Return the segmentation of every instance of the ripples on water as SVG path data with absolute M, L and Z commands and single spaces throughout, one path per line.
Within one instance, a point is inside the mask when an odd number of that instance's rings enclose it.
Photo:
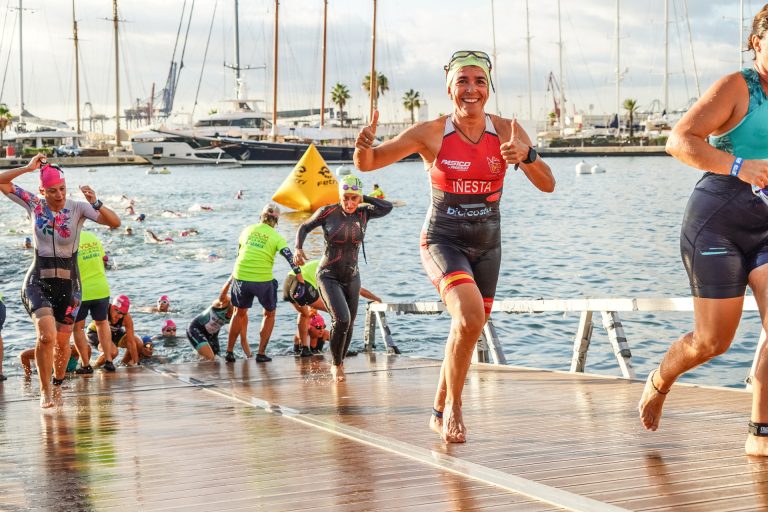
M 688 281 L 680 261 L 678 237 L 683 212 L 689 193 L 700 174 L 666 157 L 615 157 L 598 159 L 606 174 L 575 175 L 576 158 L 549 158 L 557 180 L 557 192 L 544 195 L 533 188 L 521 172 L 508 172 L 503 205 L 503 259 L 497 298 L 673 297 L 689 295 Z M 147 167 L 101 167 L 94 173 L 85 168 L 66 169 L 71 192 L 77 185 L 90 184 L 106 204 L 120 212 L 124 226 L 113 232 L 87 221 L 86 227 L 97 232 L 117 266 L 108 273 L 113 295 L 126 293 L 136 306 L 152 306 L 160 295 L 170 295 L 174 312 L 166 316 L 133 310 L 138 334 L 158 335 L 162 321 L 171 317 L 182 329 L 213 300 L 231 271 L 237 252 L 237 238 L 242 228 L 257 221 L 261 208 L 293 168 L 289 167 L 232 168 L 172 167 L 171 175 L 145 175 Z M 366 239 L 367 264 L 361 263 L 362 284 L 390 303 L 438 299 L 419 262 L 418 238 L 428 204 L 429 190 L 426 174 L 418 163 L 403 163 L 362 177 L 368 190 L 377 181 L 389 197 L 406 201 L 387 217 L 370 221 Z M 4 329 L 6 374 L 19 373 L 16 354 L 33 345 L 34 329 L 19 300 L 19 289 L 32 255 L 19 247 L 30 231 L 22 209 L 6 199 L 0 201 L 0 291 L 5 297 L 9 315 Z M 495 321 L 509 364 L 568 369 L 579 314 L 550 313 L 534 315 L 495 315 Z M 621 313 L 638 375 L 645 375 L 659 360 L 670 342 L 692 326 L 691 313 Z M 746 315 L 730 353 L 688 374 L 684 379 L 705 384 L 740 386 L 749 369 L 760 328 L 756 313 Z M 449 324 L 448 316 L 392 316 L 388 319 L 396 342 L 405 354 L 441 357 Z M 586 367 L 593 372 L 617 375 L 619 370 L 598 315 Z M 295 316 L 293 309 L 281 301 L 268 353 L 286 353 L 292 345 Z M 185 339 L 159 350 L 172 360 L 191 361 L 198 357 Z M 297 226 L 307 217 L 303 213 L 287 213 L 277 227 L 291 245 Z M 140 224 L 124 213 L 123 193 L 136 200 L 136 214 L 145 213 L 148 219 Z M 176 241 L 167 245 L 144 244 L 143 235 L 145 227 Z M 323 237 L 316 229 L 305 246 L 310 257 L 320 257 Z M 249 330 L 252 345 L 256 343 L 261 314 L 253 310 Z M 289 265 L 278 255 L 274 275 L 281 284 Z M 29 190 L 36 190 L 36 175 L 24 175 L 17 182 Z M 362 312 L 357 320 L 354 346 L 362 345 Z M 198 229 L 198 236 L 180 237 L 180 230 Z M 195 211 L 195 205 L 212 205 L 214 212 Z M 164 216 L 163 209 L 181 212 L 183 217 Z M 124 236 L 123 227 L 132 226 L 136 235 Z M 238 188 L 245 191 L 244 200 L 233 199 Z

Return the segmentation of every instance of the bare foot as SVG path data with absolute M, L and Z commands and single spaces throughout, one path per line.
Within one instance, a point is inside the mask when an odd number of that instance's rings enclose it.
M 745 451 L 746 455 L 755 456 L 768 457 L 768 437 L 764 436 L 756 436 L 749 433 L 745 445 Z
M 666 398 L 667 391 L 663 393 L 654 385 L 653 378 L 659 370 L 653 370 L 649 375 L 642 395 L 638 405 L 639 415 L 644 428 L 651 431 L 656 431 L 659 425 L 662 412 L 663 405 Z
M 55 405 L 52 392 L 51 386 L 50 385 L 46 388 L 41 389 L 40 406 L 44 409 L 52 408 Z
M 460 406 L 450 404 L 446 404 L 442 424 L 441 435 L 445 443 L 462 443 L 466 442 L 467 436 L 467 432 L 463 422 L 462 414 Z
M 331 365 L 331 374 L 334 382 L 342 382 L 346 380 L 345 374 L 344 372 L 343 365 Z
M 442 417 L 437 417 L 433 412 L 430 416 L 429 425 L 430 429 L 442 437 L 442 433 L 443 423 Z

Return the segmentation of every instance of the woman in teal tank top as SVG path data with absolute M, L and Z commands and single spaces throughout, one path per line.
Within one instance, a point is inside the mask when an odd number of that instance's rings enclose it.
M 649 374 L 638 408 L 643 427 L 654 432 L 658 428 L 665 398 L 674 382 L 685 372 L 728 350 L 734 338 L 741 317 L 746 286 L 751 288 L 759 307 L 763 325 L 768 325 L 768 198 L 761 189 L 768 187 L 768 25 L 768 3 L 754 18 L 747 48 L 754 53 L 754 66 L 725 76 L 712 85 L 675 126 L 666 146 L 667 152 L 682 162 L 705 172 L 692 192 L 684 215 L 680 240 L 682 259 L 689 277 L 694 303 L 695 327 L 672 344 L 658 367 Z M 763 343 L 751 381 L 755 391 L 745 447 L 747 455 L 768 456 L 768 351 Z

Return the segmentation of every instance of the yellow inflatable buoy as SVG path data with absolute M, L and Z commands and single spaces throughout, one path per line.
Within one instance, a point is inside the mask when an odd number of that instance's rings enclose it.
M 297 164 L 272 197 L 273 201 L 295 210 L 312 212 L 321 207 L 338 201 L 338 183 L 314 144 L 310 144 L 307 150 Z

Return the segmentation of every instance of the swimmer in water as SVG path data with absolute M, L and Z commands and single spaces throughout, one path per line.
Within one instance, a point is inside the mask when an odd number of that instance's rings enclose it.
M 173 239 L 168 237 L 164 239 L 159 238 L 152 230 L 146 229 L 145 232 L 144 239 L 145 243 L 166 244 L 173 243 Z

